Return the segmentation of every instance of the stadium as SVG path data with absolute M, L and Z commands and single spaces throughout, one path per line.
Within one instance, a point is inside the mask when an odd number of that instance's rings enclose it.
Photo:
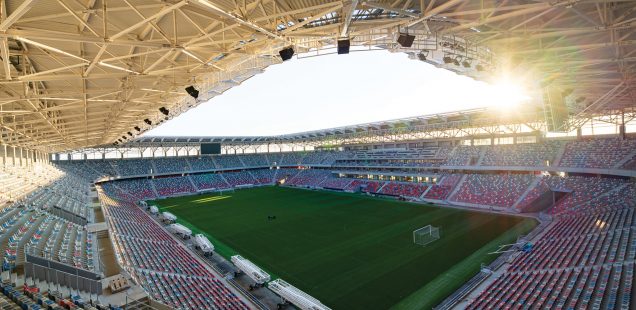
M 0 5 L 0 189 L 1 309 L 621 309 L 635 309 L 636 213 L 636 2 L 629 0 L 413 0 L 333 1 L 303 0 L 1 0 Z M 246 87 L 274 79 L 276 70 L 298 65 L 300 75 L 314 74 L 301 65 L 312 59 L 325 68 L 329 59 L 353 59 L 371 54 L 377 57 L 401 56 L 408 66 L 493 86 L 497 81 L 518 82 L 529 94 L 522 103 L 494 104 L 446 111 L 434 110 L 448 104 L 439 97 L 416 98 L 412 93 L 435 91 L 425 87 L 405 87 L 396 95 L 381 87 L 355 101 L 311 79 L 315 92 L 294 99 L 294 111 L 278 111 L 263 86 L 253 103 L 279 114 L 278 120 L 259 117 L 282 128 L 282 134 L 199 135 L 191 123 L 182 135 L 153 134 L 191 116 Z M 295 130 L 291 123 L 320 109 L 347 120 L 346 125 Z M 411 85 L 401 73 L 369 62 L 376 83 Z M 409 109 L 390 101 L 381 110 L 363 101 L 386 95 L 418 102 Z M 355 122 L 357 114 L 394 109 L 406 117 Z M 225 119 L 260 113 L 243 106 Z M 328 105 L 303 106 L 312 100 L 337 101 L 338 108 Z M 345 91 L 353 94 L 362 83 L 352 78 Z M 288 88 L 299 75 L 274 81 Z M 345 79 L 353 71 L 329 73 Z M 256 129 L 255 121 L 236 125 Z M 449 92 L 468 92 L 455 85 Z

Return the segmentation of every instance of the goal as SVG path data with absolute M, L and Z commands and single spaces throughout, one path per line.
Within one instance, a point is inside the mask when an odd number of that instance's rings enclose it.
M 436 227 L 429 225 L 422 227 L 413 231 L 413 242 L 418 245 L 424 246 L 440 238 L 439 227 Z

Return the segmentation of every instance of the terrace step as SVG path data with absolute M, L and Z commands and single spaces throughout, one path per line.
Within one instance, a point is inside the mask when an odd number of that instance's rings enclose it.
M 429 185 L 425 191 L 417 198 L 422 199 L 424 199 L 425 195 L 430 191 L 433 186 L 434 185 Z
M 621 167 L 625 164 L 635 159 L 636 157 L 636 149 L 634 149 L 624 158 L 615 164 L 612 168 L 617 169 Z
M 560 165 L 561 160 L 565 152 L 567 143 L 562 143 L 564 144 L 561 144 L 557 152 L 553 162 L 552 165 L 553 166 L 559 167 Z
M 199 191 L 199 189 L 196 185 L 194 181 L 192 179 L 190 175 L 187 175 L 187 179 L 188 179 L 190 183 L 197 192 Z
M 539 183 L 543 178 L 544 177 L 540 175 L 536 177 L 525 191 L 519 198 L 512 206 L 511 208 L 513 209 L 517 209 L 518 206 L 525 198 Z
M 462 186 L 464 182 L 468 176 L 467 174 L 464 174 L 460 180 L 455 186 L 455 187 L 451 193 L 448 196 L 446 200 L 449 201 L 453 200 L 456 194 Z
M 160 196 L 155 186 L 154 182 L 151 181 L 153 180 L 147 180 L 148 183 L 150 183 L 150 187 L 153 192 L 157 198 L 158 197 Z

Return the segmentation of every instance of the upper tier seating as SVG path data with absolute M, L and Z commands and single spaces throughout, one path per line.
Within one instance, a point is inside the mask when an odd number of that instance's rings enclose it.
M 217 168 L 217 167 L 212 157 L 213 156 L 202 156 L 200 157 L 194 157 L 188 158 L 188 161 L 193 171 L 202 171 L 213 170 Z
M 636 150 L 636 139 L 628 139 L 624 140 L 616 138 L 609 138 L 607 139 L 595 139 L 569 142 L 566 146 L 565 152 L 562 157 L 559 166 L 564 167 L 595 168 L 603 168 L 607 169 L 612 168 L 618 164 L 630 154 Z
M 244 163 L 246 167 L 266 167 L 270 166 L 270 165 L 265 154 L 252 154 L 248 155 L 243 155 L 239 156 L 240 160 Z
M 186 171 L 190 171 L 192 170 L 186 158 L 182 157 L 176 157 L 172 158 L 157 158 L 153 159 L 154 164 L 157 169 L 157 173 L 176 173 Z
M 282 153 L 282 157 L 280 163 L 280 165 L 289 166 L 298 166 L 302 164 L 302 159 L 305 154 L 306 153 L 293 152 L 290 152 L 286 153 Z
M 239 158 L 238 156 L 230 156 L 224 155 L 226 156 L 214 156 L 213 159 L 215 161 L 217 168 L 222 169 L 226 169 L 241 168 L 245 167 L 242 162 Z
M 483 147 L 485 151 L 483 159 L 481 166 L 546 166 L 547 162 L 550 162 L 552 166 L 557 153 L 562 143 L 554 142 L 545 142 L 547 143 L 533 144 L 499 145 Z
M 156 169 L 153 166 L 151 160 L 143 159 L 124 159 L 126 160 L 112 161 L 112 164 L 119 173 L 120 175 L 124 176 L 147 175 L 157 173 Z
M 473 165 L 477 164 L 477 162 L 483 149 L 479 147 L 475 146 L 457 146 L 450 154 L 443 165 L 454 166 L 464 166 Z

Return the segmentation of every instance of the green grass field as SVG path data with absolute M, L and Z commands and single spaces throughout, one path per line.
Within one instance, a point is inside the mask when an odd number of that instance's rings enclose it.
M 181 223 L 187 225 L 196 233 L 204 233 L 214 244 L 217 252 L 227 258 L 236 253 L 246 257 L 276 278 L 280 277 L 313 296 L 334 309 L 430 309 L 459 287 L 479 270 L 481 263 L 488 263 L 497 257 L 487 254 L 501 244 L 514 242 L 519 235 L 528 233 L 536 224 L 536 220 L 415 204 L 352 194 L 273 187 L 262 187 L 237 191 L 233 193 L 200 195 L 159 200 L 151 203 L 176 215 Z M 441 239 L 423 247 L 413 244 L 412 230 L 430 224 L 440 227 Z M 271 221 L 267 220 L 267 215 L 275 215 L 278 219 Z

